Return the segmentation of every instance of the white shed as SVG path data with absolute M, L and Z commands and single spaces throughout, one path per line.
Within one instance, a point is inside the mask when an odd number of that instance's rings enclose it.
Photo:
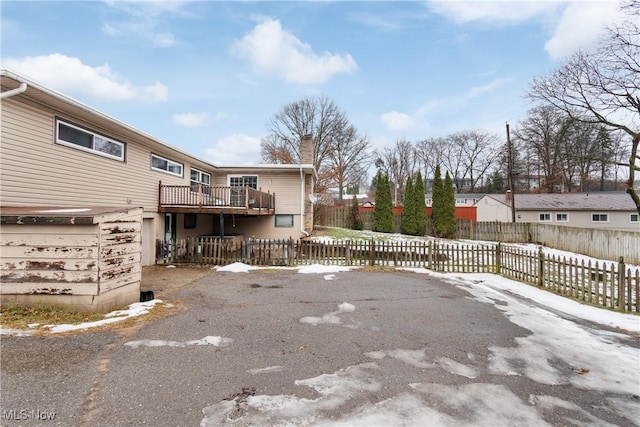
M 59 303 L 83 312 L 107 312 L 140 300 L 142 208 L 93 207 L 89 208 L 49 207 L 3 207 L 0 216 L 0 293 L 3 303 L 16 303 L 30 305 L 41 303 Z

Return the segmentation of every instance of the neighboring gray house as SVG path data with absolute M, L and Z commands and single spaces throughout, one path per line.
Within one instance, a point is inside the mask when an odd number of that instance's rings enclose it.
M 545 223 L 575 227 L 619 230 L 640 231 L 640 219 L 634 203 L 626 192 L 591 192 L 585 193 L 518 194 L 514 195 L 516 222 Z M 512 218 L 510 196 L 502 194 L 489 194 L 481 198 L 476 205 L 477 221 L 495 221 L 510 222 Z

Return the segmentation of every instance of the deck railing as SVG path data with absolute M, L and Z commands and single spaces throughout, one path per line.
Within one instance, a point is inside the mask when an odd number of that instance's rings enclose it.
M 202 184 L 185 186 L 175 185 L 164 185 L 160 181 L 159 188 L 159 201 L 160 207 L 186 207 L 209 208 L 238 208 L 247 210 L 272 211 L 275 209 L 275 194 L 254 189 L 248 186 L 241 187 L 225 186 L 207 186 Z

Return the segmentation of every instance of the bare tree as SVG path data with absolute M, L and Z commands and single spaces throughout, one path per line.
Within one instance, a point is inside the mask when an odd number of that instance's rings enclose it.
M 337 184 L 342 192 L 345 185 L 349 184 L 350 177 L 361 173 L 368 156 L 368 138 L 359 135 L 349 122 L 345 113 L 327 96 L 323 95 L 303 99 L 285 106 L 266 123 L 270 134 L 261 140 L 261 152 L 263 161 L 270 163 L 287 164 L 300 162 L 300 143 L 304 135 L 312 134 L 314 142 L 314 156 L 313 163 L 317 171 L 316 192 L 325 192 L 330 186 Z
M 481 181 L 487 177 L 488 170 L 498 162 L 495 153 L 499 146 L 499 138 L 497 135 L 478 130 L 468 130 L 451 135 L 450 140 L 459 148 L 456 150 L 459 154 L 458 163 L 458 170 L 454 173 L 454 178 L 461 180 L 469 179 L 471 184 L 468 190 L 472 193 Z
M 538 164 L 540 173 L 544 178 L 540 188 L 546 192 L 551 193 L 561 191 L 565 183 L 563 172 L 565 159 L 564 154 L 567 139 L 571 137 L 572 125 L 573 121 L 570 117 L 553 107 L 546 105 L 529 110 L 527 117 L 519 123 L 518 127 L 514 130 L 514 134 L 517 139 L 530 148 Z
M 416 172 L 416 159 L 414 147 L 411 142 L 402 139 L 397 141 L 393 147 L 385 147 L 374 154 L 376 161 L 376 167 L 389 177 L 395 204 L 404 197 L 404 186 L 408 176 L 413 177 Z
M 446 150 L 447 142 L 445 138 L 441 137 L 429 138 L 416 143 L 415 148 L 416 164 L 421 171 L 423 176 L 426 178 L 434 176 L 436 166 L 442 164 Z
M 640 171 L 640 156 L 638 152 L 640 139 L 640 0 L 627 0 L 622 9 L 628 14 L 625 22 L 609 28 L 606 36 L 596 50 L 592 52 L 581 51 L 575 54 L 551 74 L 533 81 L 528 94 L 529 98 L 550 104 L 566 113 L 577 120 L 605 125 L 609 128 L 622 130 L 631 136 L 630 155 L 625 165 L 629 167 L 629 177 L 625 184 L 626 189 L 640 213 L 640 197 L 635 187 L 635 172 Z
M 354 125 L 350 125 L 337 134 L 332 144 L 332 149 L 329 154 L 331 175 L 330 180 L 339 191 L 338 198 L 340 204 L 342 204 L 345 188 L 352 186 L 359 186 L 363 179 L 366 175 L 369 164 L 370 157 L 369 150 L 369 139 L 365 136 L 359 135 Z

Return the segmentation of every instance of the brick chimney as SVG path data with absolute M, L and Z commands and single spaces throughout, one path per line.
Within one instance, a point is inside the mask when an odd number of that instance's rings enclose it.
M 509 188 L 506 192 L 505 197 L 505 202 L 510 205 L 512 201 L 512 194 L 510 189 Z
M 302 137 L 300 147 L 300 158 L 301 164 L 314 164 L 314 143 L 312 135 L 308 134 Z

